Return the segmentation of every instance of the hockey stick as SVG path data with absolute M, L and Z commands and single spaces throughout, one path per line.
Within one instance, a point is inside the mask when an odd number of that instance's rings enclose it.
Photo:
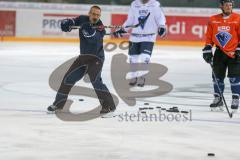
M 121 28 L 136 28 L 141 25 L 144 24 L 150 15 L 150 12 L 149 12 L 146 17 L 137 24 L 135 25 L 131 25 L 123 27 Z
M 124 27 L 122 26 L 113 25 L 105 26 L 94 26 L 91 28 L 96 29 L 97 29 L 101 27 L 102 28 L 106 29 L 107 28 L 112 29 L 127 28 L 134 28 L 138 27 L 138 24 L 134 25 L 132 25 Z M 83 27 L 81 26 L 73 26 L 70 28 L 75 29 L 80 29 Z
M 102 28 L 106 29 L 107 28 L 116 28 L 114 29 L 122 28 L 122 26 L 108 25 L 110 26 L 92 26 L 93 29 L 97 29 L 101 27 Z M 80 29 L 83 27 L 81 26 L 72 26 L 71 29 Z
M 125 26 L 126 27 L 114 25 L 105 26 L 101 27 L 103 26 L 93 26 L 92 28 L 96 29 L 100 27 L 103 28 L 120 29 L 118 28 L 136 28 L 141 25 L 144 24 L 150 15 L 150 11 L 147 16 L 137 24 L 133 25 Z M 73 26 L 70 28 L 75 29 L 80 29 L 83 27 L 81 26 Z
M 211 67 L 214 80 L 216 83 L 218 89 L 221 97 L 224 103 L 226 109 L 230 118 L 234 117 L 233 116 L 232 112 L 231 114 L 228 107 L 224 96 L 221 90 L 217 81 L 217 78 L 213 68 L 213 64 L 211 61 L 210 64 Z
M 145 34 L 139 34 L 139 36 L 152 36 L 156 34 L 157 33 L 149 33 Z M 109 32 L 111 33 L 105 33 L 105 35 L 114 35 L 114 32 Z M 125 35 L 131 35 L 133 33 L 122 33 Z

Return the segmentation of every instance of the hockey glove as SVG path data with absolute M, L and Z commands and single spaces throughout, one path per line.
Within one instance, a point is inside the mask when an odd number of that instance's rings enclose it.
M 64 32 L 69 32 L 73 29 L 70 27 L 74 25 L 74 21 L 71 19 L 65 19 L 61 21 L 61 30 Z
M 161 38 L 165 37 L 167 32 L 166 31 L 166 27 L 164 26 L 161 27 L 159 27 L 158 32 L 158 33 Z
M 235 54 L 235 59 L 238 61 L 240 61 L 240 44 L 238 44 L 238 46 L 236 50 L 234 56 Z
M 97 28 L 97 31 L 101 32 L 104 31 L 105 28 L 104 25 L 101 25 L 97 26 L 96 30 Z
M 119 29 L 114 32 L 113 33 L 114 37 L 116 38 L 123 37 L 123 34 L 126 33 L 128 33 L 122 28 Z
M 213 58 L 212 47 L 211 45 L 207 45 L 202 49 L 203 53 L 203 58 L 207 63 L 211 63 Z
M 93 28 L 91 23 L 86 23 L 82 25 L 81 31 L 84 37 L 89 38 L 95 36 L 96 32 L 97 31 Z

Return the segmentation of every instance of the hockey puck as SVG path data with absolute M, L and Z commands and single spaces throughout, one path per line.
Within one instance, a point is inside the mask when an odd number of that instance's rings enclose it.
M 159 106 L 155 107 L 158 109 L 161 109 L 161 107 Z
M 152 107 L 147 108 L 150 110 L 151 110 L 155 109 Z
M 178 113 L 179 112 L 178 108 L 170 108 L 166 111 L 169 112 L 174 112 Z
M 168 109 L 170 110 L 166 110 L 167 112 L 178 113 L 179 113 L 179 110 L 174 110 Z
M 168 109 L 172 110 L 178 110 L 178 108 L 176 107 L 173 107 Z
M 84 101 L 84 99 L 79 99 L 79 101 Z
M 144 105 L 149 105 L 149 103 L 144 103 Z
M 146 114 L 146 111 L 143 111 L 140 113 L 145 114 Z
M 181 113 L 186 113 L 186 114 L 190 112 L 186 111 L 181 111 Z
M 215 156 L 215 154 L 213 153 L 208 153 L 207 155 L 211 157 Z

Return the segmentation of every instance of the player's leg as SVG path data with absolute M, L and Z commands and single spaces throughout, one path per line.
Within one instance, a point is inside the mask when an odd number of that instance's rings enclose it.
M 103 83 L 101 75 L 101 71 L 99 72 L 98 72 L 97 76 L 93 79 L 91 75 L 89 75 L 91 82 L 98 97 L 100 103 L 102 107 L 102 110 L 100 112 L 101 114 L 115 111 L 116 108 L 113 98 L 106 85 Z
M 139 55 L 140 59 L 140 62 L 143 67 L 144 70 L 148 70 L 148 65 L 150 61 L 151 56 L 154 44 L 153 42 L 141 42 L 140 51 L 141 54 Z M 139 77 L 137 83 L 138 86 L 143 87 L 145 84 L 145 77 L 146 71 L 138 73 Z
M 232 101 L 231 108 L 235 113 L 239 107 L 239 103 L 240 89 L 240 61 L 239 61 L 235 59 L 229 58 L 228 65 L 228 76 L 230 81 L 232 94 Z
M 49 111 L 61 110 L 64 106 L 67 100 L 69 92 L 76 82 L 80 80 L 84 75 L 86 71 L 86 67 L 85 66 L 81 66 L 81 61 L 79 57 L 74 61 L 74 62 L 66 73 L 62 81 L 59 89 L 55 98 L 55 100 L 52 105 L 51 104 L 48 108 L 48 112 Z
M 137 64 L 139 60 L 140 48 L 140 43 L 131 42 L 130 40 L 129 45 L 129 53 L 128 51 L 129 57 L 130 69 L 131 73 L 130 74 L 130 78 L 129 85 L 134 86 L 137 82 L 138 73 L 137 70 Z
M 213 70 L 216 76 L 216 80 L 213 75 L 212 77 L 213 79 L 214 95 L 214 99 L 210 106 L 213 109 L 217 109 L 215 108 L 220 107 L 222 110 L 223 103 L 222 99 L 221 94 L 223 94 L 225 86 L 224 82 L 225 74 L 226 76 L 227 63 L 227 59 L 228 59 L 227 55 L 224 54 L 221 50 L 217 48 L 214 55 L 213 60 Z

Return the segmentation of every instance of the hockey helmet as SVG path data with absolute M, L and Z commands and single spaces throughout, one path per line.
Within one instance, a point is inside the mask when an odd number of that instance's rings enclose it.
M 220 0 L 220 4 L 224 5 L 222 4 L 226 3 L 230 3 L 234 4 L 234 0 Z

